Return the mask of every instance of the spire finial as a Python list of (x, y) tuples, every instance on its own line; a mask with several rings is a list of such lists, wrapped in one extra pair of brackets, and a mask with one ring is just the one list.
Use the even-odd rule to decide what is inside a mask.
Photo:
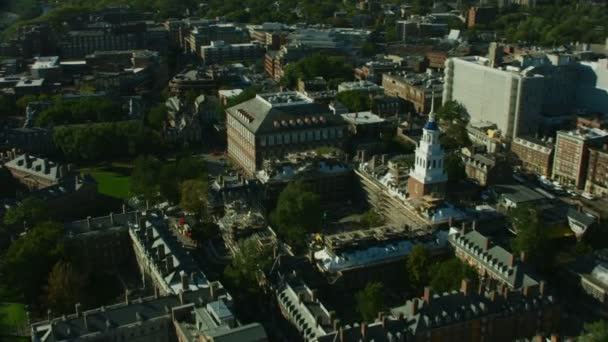
[(434, 103), (434, 101), (435, 95), (434, 97), (434, 92), (433, 90), (431, 97), (431, 107), (429, 115), (429, 120), (430, 122), (434, 122), (435, 120)]

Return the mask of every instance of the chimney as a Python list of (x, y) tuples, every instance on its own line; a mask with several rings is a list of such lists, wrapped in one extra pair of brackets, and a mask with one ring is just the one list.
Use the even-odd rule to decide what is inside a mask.
[(471, 291), (471, 287), (472, 285), (470, 280), (466, 278), (465, 278), (461, 280), (461, 286), (460, 290), (464, 296), (469, 296)]
[(311, 292), (311, 302), (317, 302), (317, 291), (316, 289), (312, 289)]
[(114, 226), (115, 223), (114, 218), (113, 212), (110, 212), (109, 216), (111, 225)]
[(520, 251), (520, 261), (523, 263), (527, 262), (526, 261), (526, 255), (525, 251)]
[(461, 227), (461, 234), (463, 237), (466, 233), (466, 223), (464, 222), (462, 222)]
[(453, 227), (453, 218), (451, 215), (448, 219), (448, 224), (450, 228)]
[(155, 299), (158, 299), (159, 297), (159, 291), (158, 287), (154, 286), (154, 295)]
[(87, 219), (87, 228), (90, 229), (91, 229), (91, 218), (92, 220), (91, 216), (88, 216)]
[(509, 290), (508, 286), (504, 286), (503, 291), (503, 298), (504, 296), (505, 300), (508, 300), (510, 295), (510, 288)]
[(87, 312), (83, 313), (83, 318), (84, 328), (87, 333), (89, 331), (88, 324), (87, 313), (85, 313)]
[(180, 272), (181, 281), (181, 285), (183, 290), (186, 291), (189, 289), (189, 281), (187, 273), (183, 271)]
[(304, 300), (304, 294), (302, 293), (298, 293), (298, 298), (299, 304), (302, 304)]
[(513, 267), (515, 264), (515, 255), (511, 253), (509, 257), (509, 261), (508, 265), (511, 267)]
[(122, 213), (125, 214), (126, 212), (126, 204), (123, 204), (122, 207)]
[(333, 330), (336, 331), (340, 330), (341, 329), (340, 324), (341, 323), (339, 319), (335, 318), (334, 318), (332, 322), (333, 326)]
[(414, 316), (418, 313), (418, 298), (413, 298), (411, 301), (412, 304), (411, 309), (411, 315)]
[(523, 289), (523, 294), (525, 297), (529, 297), (533, 296), (534, 292), (535, 286), (525, 286)]
[(547, 285), (545, 280), (541, 280), (539, 283), (539, 293), (541, 297), (544, 297), (546, 293), (546, 287)]
[(173, 258), (174, 257), (170, 256), (166, 258), (165, 259), (165, 263), (167, 271), (167, 272), (171, 273), (169, 272), (173, 271)]
[(477, 223), (475, 219), (472, 223), (472, 230), (476, 230)]
[(178, 296), (180, 304), (182, 305), (186, 304), (184, 302), (184, 291), (180, 289), (178, 293)]
[(345, 342), (344, 335), (344, 331), (342, 327), (340, 327), (339, 332), (339, 341), (341, 342)]
[(128, 289), (126, 289), (124, 294), (125, 298), (125, 304), (128, 305), (130, 304), (129, 292)]
[(489, 250), (490, 242), (489, 238), (485, 237), (483, 241), (483, 249), (484, 251), (488, 251)]
[(367, 323), (363, 322), (362, 322), (360, 326), (361, 330), (361, 336), (363, 341), (367, 340), (366, 339), (367, 333)]
[(423, 299), (426, 304), (429, 304), (432, 298), (432, 291), (431, 287), (427, 286), (423, 288), (425, 289), (424, 290)]
[(209, 292), (211, 300), (215, 300), (215, 298), (216, 282), (212, 282), (210, 283), (209, 284)]

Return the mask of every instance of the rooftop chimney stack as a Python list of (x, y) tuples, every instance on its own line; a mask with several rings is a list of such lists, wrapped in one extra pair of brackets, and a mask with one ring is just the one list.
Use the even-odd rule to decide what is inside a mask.
[(189, 280), (188, 276), (186, 272), (182, 271), (183, 272), (180, 272), (181, 281), (181, 285), (183, 290), (186, 291), (189, 289)]
[(412, 304), (411, 309), (411, 315), (414, 316), (418, 313), (418, 298), (413, 298), (411, 301)]
[(81, 308), (81, 303), (76, 303), (75, 306), (75, 312), (77, 317), (81, 317), (82, 313)]
[(465, 278), (461, 280), (461, 288), (460, 290), (464, 296), (469, 296), (471, 291), (471, 288), (472, 284), (470, 280), (466, 278)]
[(431, 287), (427, 286), (424, 289), (423, 299), (426, 304), (429, 304), (432, 298), (432, 291)]

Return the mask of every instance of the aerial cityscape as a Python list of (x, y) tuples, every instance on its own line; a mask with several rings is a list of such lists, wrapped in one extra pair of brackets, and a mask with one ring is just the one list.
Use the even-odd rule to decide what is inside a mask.
[(608, 342), (608, 0), (1, 0), (0, 5), (0, 342), (118, 341), (155, 342), (566, 342)]

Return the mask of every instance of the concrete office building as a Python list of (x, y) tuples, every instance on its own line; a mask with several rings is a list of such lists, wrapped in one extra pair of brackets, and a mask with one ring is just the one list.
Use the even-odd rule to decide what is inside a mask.
[(451, 58), (446, 62), (443, 98), (444, 103), (452, 100), (461, 103), (469, 113), (471, 122), (483, 121), (495, 123), (504, 136), (513, 137), (519, 134), (534, 132), (540, 119), (539, 115), (541, 110), (543, 77), (531, 73), (529, 69), (521, 71), (517, 69), (504, 69), (493, 68), (489, 59), (476, 56), (467, 57)]
[(552, 178), (563, 184), (583, 188), (585, 180), (587, 176), (588, 167), (589, 147), (594, 146), (600, 146), (608, 140), (608, 132), (597, 129), (579, 129), (571, 131), (558, 131), (556, 139)]
[(564, 54), (551, 54), (527, 52), (513, 55), (510, 65), (503, 66), (500, 45), (491, 43), (489, 58), (475, 56), (451, 58), (446, 62), (444, 94), (443, 102), (453, 100), (462, 103), (469, 113), (471, 122), (484, 121), (495, 123), (504, 136), (511, 138), (521, 135), (538, 133), (540, 114), (558, 115), (580, 110), (599, 112), (606, 112), (608, 107), (608, 60), (604, 59), (596, 62), (577, 62), (574, 55)]

